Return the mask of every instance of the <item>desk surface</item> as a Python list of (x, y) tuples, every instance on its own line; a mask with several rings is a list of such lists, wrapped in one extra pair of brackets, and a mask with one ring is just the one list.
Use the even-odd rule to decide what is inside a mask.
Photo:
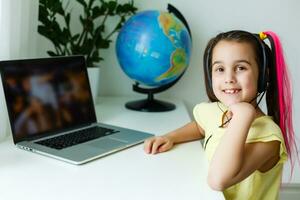
[[(200, 142), (198, 141), (177, 145), (170, 152), (154, 155), (148, 155), (143, 152), (143, 145), (138, 145), (106, 157), (96, 160), (84, 165), (78, 166), (69, 164), (50, 158), (24, 151), (17, 148), (12, 144), (12, 139), (10, 138), (0, 144), (0, 199), (10, 200), (21, 199), (39, 200), (42, 199), (70, 199), (75, 200), (79, 199), (132, 200), (163, 200), (167, 199), (178, 200), (187, 199), (191, 200), (208, 199), (224, 199), (222, 193), (211, 190), (206, 183), (207, 167), (207, 162), (203, 151)], [(124, 108), (124, 104), (129, 98), (100, 98), (99, 102), (96, 107), (98, 120), (105, 123), (142, 130), (159, 135), (176, 128), (190, 121), (190, 119), (182, 102), (178, 101), (173, 101), (177, 107), (176, 111), (160, 113), (145, 113), (128, 110)]]

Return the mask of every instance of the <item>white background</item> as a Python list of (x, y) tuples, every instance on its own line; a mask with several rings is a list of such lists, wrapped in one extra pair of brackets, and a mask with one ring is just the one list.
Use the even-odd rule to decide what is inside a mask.
[[(299, 72), (300, 62), (299, 58), (300, 52), (299, 46), (300, 42), (299, 32), (300, 34), (300, 1), (296, 0), (267, 0), (263, 1), (259, 0), (244, 1), (238, 0), (212, 0), (208, 1), (202, 0), (175, 0), (171, 1), (161, 0), (136, 0), (135, 3), (139, 10), (157, 9), (162, 10), (166, 10), (167, 2), (172, 4), (183, 13), (189, 24), (192, 32), (193, 40), (193, 51), (190, 65), (185, 74), (178, 83), (167, 91), (156, 96), (170, 97), (184, 100), (191, 114), (193, 106), (199, 102), (207, 100), (203, 79), (202, 60), (204, 49), (208, 40), (220, 32), (235, 29), (243, 29), (252, 32), (258, 32), (266, 30), (271, 30), (277, 33), (281, 39), (285, 53), (286, 58), (292, 77), (294, 100), (294, 128), (296, 133), (300, 138), (300, 127), (299, 123), (300, 113), (299, 103), (300, 98), (299, 89)], [(0, 20), (0, 58), (10, 58), (46, 56), (46, 51), (52, 48), (51, 44), (33, 31), (37, 21), (36, 1), (28, 0), (12, 0), (14, 5), (13, 14), (9, 14), (13, 21), (10, 25), (17, 28), (10, 27), (10, 33), (7, 34), (3, 28), (9, 27), (6, 20), (1, 19), (1, 15), (3, 15), (3, 8), (1, 11)], [(113, 43), (111, 49), (101, 52), (105, 57), (105, 61), (100, 63), (101, 67), (99, 90), (100, 95), (108, 95), (112, 96), (123, 95), (136, 95), (131, 89), (133, 83), (121, 70), (117, 62)], [(12, 51), (11, 46), (7, 47), (7, 35), (13, 36), (12, 44), (18, 44), (20, 48), (16, 51)], [(296, 169), (292, 182), (300, 182), (299, 166), (296, 165)], [(288, 180), (289, 170), (285, 170), (284, 179)], [(10, 1), (4, 0), (0, 0), (0, 10), (3, 4)], [(10, 55), (2, 49), (10, 48)], [(73, 21), (72, 24), (78, 24), (78, 21)], [(29, 21), (26, 15), (31, 17)]]

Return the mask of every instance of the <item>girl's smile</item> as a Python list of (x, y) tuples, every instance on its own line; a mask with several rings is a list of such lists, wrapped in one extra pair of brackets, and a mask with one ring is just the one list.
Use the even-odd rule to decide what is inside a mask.
[(229, 94), (235, 94), (239, 92), (241, 90), (239, 89), (227, 89), (223, 90), (224, 93)]

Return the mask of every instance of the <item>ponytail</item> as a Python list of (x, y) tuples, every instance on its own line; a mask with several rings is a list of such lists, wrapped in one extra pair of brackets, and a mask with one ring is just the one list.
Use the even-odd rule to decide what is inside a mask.
[(294, 164), (293, 154), (296, 154), (298, 161), (298, 151), (295, 139), (295, 135), (293, 127), (292, 110), (292, 91), (291, 84), (287, 67), (284, 59), (282, 47), (280, 41), (278, 37), (274, 32), (270, 31), (266, 31), (259, 35), (261, 36), (265, 35), (269, 39), (271, 46), (273, 58), (274, 65), (276, 72), (278, 94), (277, 95), (277, 99), (279, 110), (279, 125), (281, 129), (283, 136), (288, 155), (290, 159), (291, 167), (291, 173), (293, 172)]

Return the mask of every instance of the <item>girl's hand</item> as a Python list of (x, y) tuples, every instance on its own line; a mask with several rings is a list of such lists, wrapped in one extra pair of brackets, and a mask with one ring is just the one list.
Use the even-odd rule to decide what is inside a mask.
[(229, 107), (229, 113), (230, 117), (237, 117), (237, 115), (239, 119), (241, 118), (246, 119), (250, 119), (248, 120), (253, 121), (255, 117), (256, 113), (254, 106), (249, 103), (245, 102), (242, 102), (234, 104)]
[(160, 153), (170, 150), (174, 145), (174, 143), (171, 138), (170, 138), (166, 136), (157, 136), (155, 137), (150, 138), (146, 140), (145, 139), (144, 146), (144, 151), (149, 154), (153, 154)]

